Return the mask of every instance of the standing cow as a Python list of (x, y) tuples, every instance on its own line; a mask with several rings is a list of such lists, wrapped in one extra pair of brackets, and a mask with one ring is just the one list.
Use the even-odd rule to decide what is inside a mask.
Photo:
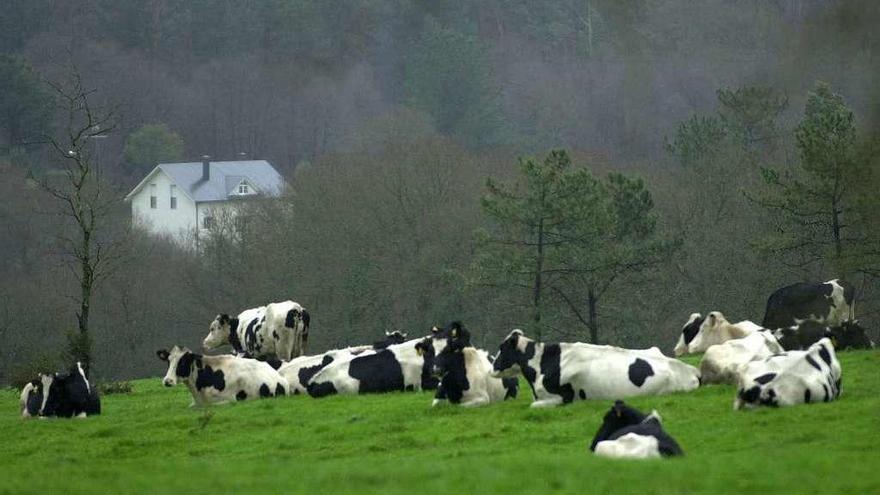
[(729, 340), (742, 338), (756, 331), (763, 330), (760, 326), (750, 321), (746, 320), (734, 324), (729, 322), (720, 311), (712, 311), (705, 318), (699, 313), (693, 313), (687, 323), (683, 326), (682, 333), (674, 349), (675, 356), (704, 352), (711, 346), (722, 343)]
[(261, 398), (283, 396), (289, 393), (288, 381), (266, 362), (229, 355), (207, 356), (196, 354), (184, 347), (174, 346), (170, 351), (162, 349), (156, 352), (159, 359), (168, 363), (168, 369), (162, 383), (167, 387), (172, 387), (181, 382), (186, 384), (193, 398), (192, 406), (198, 406)]
[(797, 325), (804, 321), (812, 320), (830, 327), (839, 326), (841, 322), (855, 319), (854, 308), (855, 290), (852, 285), (838, 279), (834, 279), (823, 283), (797, 283), (776, 290), (768, 299), (764, 319), (762, 324), (764, 328), (775, 329)]
[(644, 350), (635, 350), (580, 343), (562, 343), (546, 344), (526, 338), (521, 330), (513, 330), (502, 343), (494, 362), (494, 377), (512, 377), (521, 372), (532, 387), (534, 400), (531, 407), (543, 407), (569, 403), (576, 399), (611, 399), (694, 390), (699, 386), (699, 373), (697, 369), (680, 361), (664, 356), (656, 347)]
[(261, 358), (273, 356), (286, 362), (304, 353), (307, 344), (310, 315), (301, 305), (291, 300), (246, 310), (240, 313), (235, 319), (226, 314), (217, 315), (210, 325), (208, 334), (203, 341), (203, 346), (207, 351), (224, 345), (231, 345), (235, 354), (243, 357)]
[(741, 366), (738, 372), (737, 393), (733, 409), (751, 408), (759, 406), (788, 406), (805, 403), (833, 401), (840, 396), (842, 379), (841, 368), (830, 339), (824, 338), (805, 351), (791, 351), (769, 357), (763, 360), (753, 361)]

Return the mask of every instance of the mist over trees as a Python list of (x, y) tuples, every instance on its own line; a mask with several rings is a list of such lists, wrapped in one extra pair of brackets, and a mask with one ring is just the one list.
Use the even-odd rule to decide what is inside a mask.
[[(372, 341), (387, 329), (422, 334), (432, 325), (459, 318), (473, 330), (475, 342), (491, 349), (514, 326), (547, 338), (668, 348), (690, 312), (720, 310), (732, 319), (760, 319), (768, 293), (793, 281), (847, 277), (859, 290), (858, 316), (876, 338), (880, 329), (876, 288), (880, 271), (880, 230), (878, 189), (880, 4), (872, 1), (770, 0), (585, 0), (542, 3), (523, 1), (270, 1), (154, 0), (148, 2), (11, 0), (0, 13), (0, 205), (0, 334), (6, 341), (0, 360), (0, 383), (61, 358), (68, 333), (78, 328), (80, 280), (64, 263), (65, 249), (57, 240), (71, 233), (42, 184), (63, 182), (65, 168), (44, 138), (64, 128), (68, 120), (50, 86), (75, 65), (95, 107), (118, 104), (120, 121), (109, 137), (82, 143), (110, 191), (126, 193), (161, 161), (229, 160), (244, 157), (269, 160), (291, 185), (280, 200), (252, 202), (243, 218), (220, 223), (195, 254), (138, 232), (126, 237), (126, 259), (95, 288), (88, 318), (97, 376), (105, 379), (156, 374), (153, 350), (176, 343), (197, 347), (213, 316), (288, 298), (301, 302), (313, 315), (313, 349)], [(573, 197), (540, 203), (528, 200), (538, 177), (572, 183)], [(108, 241), (120, 241), (130, 222), (129, 204), (118, 201), (106, 213)], [(533, 241), (541, 236), (532, 220), (545, 217), (554, 222), (547, 250), (538, 257)]]

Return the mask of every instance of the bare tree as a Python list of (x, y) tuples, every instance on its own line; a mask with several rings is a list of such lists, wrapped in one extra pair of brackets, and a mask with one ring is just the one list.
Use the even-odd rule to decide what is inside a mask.
[(81, 363), (88, 374), (92, 364), (92, 344), (89, 322), (93, 296), (98, 285), (119, 265), (120, 257), (119, 241), (107, 236), (109, 216), (113, 207), (119, 204), (119, 198), (103, 180), (95, 158), (93, 138), (111, 133), (118, 123), (115, 107), (103, 107), (92, 102), (96, 90), (86, 88), (77, 67), (71, 64), (63, 82), (46, 82), (54, 93), (54, 100), (61, 123), (55, 134), (46, 136), (46, 140), (55, 156), (61, 163), (62, 176), (49, 175), (41, 181), (41, 186), (60, 203), (59, 213), (71, 223), (73, 228), (63, 230), (57, 235), (62, 252), (79, 285), (79, 295), (73, 297), (79, 307), (76, 313), (78, 332), (69, 338), (69, 353)]

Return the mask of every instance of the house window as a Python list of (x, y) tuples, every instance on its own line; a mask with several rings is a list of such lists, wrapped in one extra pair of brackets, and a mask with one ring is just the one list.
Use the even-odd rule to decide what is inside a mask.
[(209, 230), (214, 228), (215, 224), (215, 222), (214, 217), (210, 216), (205, 216), (203, 219), (203, 228)]
[(156, 209), (157, 207), (157, 191), (156, 193), (157, 188), (156, 184), (151, 184), (150, 187), (150, 208), (152, 209)]
[(177, 205), (176, 186), (171, 184), (170, 189), (170, 208), (173, 209), (177, 209)]
[(249, 194), (249, 188), (247, 184), (240, 184), (238, 190), (239, 195)]

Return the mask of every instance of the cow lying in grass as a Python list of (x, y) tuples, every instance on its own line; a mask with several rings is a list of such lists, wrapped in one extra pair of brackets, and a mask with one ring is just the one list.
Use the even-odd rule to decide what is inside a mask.
[(391, 345), (399, 344), (405, 342), (406, 334), (399, 331), (386, 332), (386, 339), (367, 345), (331, 350), (319, 355), (298, 357), (283, 365), (278, 369), (279, 373), (289, 381), (291, 394), (303, 394), (307, 392), (307, 385), (313, 376), (331, 363), (351, 359), (358, 356), (384, 349)]
[(468, 407), (475, 407), (516, 397), (518, 390), (518, 380), (514, 378), (496, 378), (492, 376), (492, 363), (486, 351), (477, 349), (471, 346), (469, 332), (463, 328), (454, 328), (439, 353), (435, 355), (434, 339), (429, 337), (418, 343), (416, 347), (417, 352), (433, 362), (433, 372), (440, 380), (432, 407), (447, 402)]
[(841, 368), (830, 339), (824, 338), (805, 351), (792, 351), (772, 356), (762, 360), (749, 362), (738, 369), (737, 394), (733, 409), (752, 408), (759, 406), (787, 406), (815, 402), (827, 402), (837, 399), (841, 392)]
[(703, 384), (712, 383), (735, 383), (739, 367), (751, 361), (763, 359), (785, 351), (769, 331), (758, 331), (743, 338), (726, 341), (722, 344), (713, 345), (706, 351), (700, 363), (701, 380)]
[(45, 417), (83, 417), (100, 414), (100, 398), (96, 389), (87, 379), (80, 363), (79, 362), (66, 373), (40, 374), (38, 378), (26, 384), (20, 395), (22, 417), (32, 417), (36, 416)]
[(261, 358), (273, 356), (280, 360), (287, 361), (302, 354), (306, 348), (310, 318), (309, 313), (298, 303), (291, 301), (284, 301), (246, 310), (233, 319), (227, 314), (218, 314), (209, 326), (209, 333), (203, 340), (204, 349), (209, 350), (225, 345), (230, 345), (236, 355), (244, 357)]
[(181, 382), (185, 383), (193, 397), (193, 405), (204, 405), (288, 395), (289, 389), (288, 381), (267, 363), (253, 359), (236, 357), (231, 355), (205, 356), (193, 353), (189, 349), (175, 346), (170, 350), (157, 350), (157, 356), (169, 366), (163, 381), (164, 386), (171, 387)]
[(836, 326), (831, 327), (808, 319), (798, 325), (778, 329), (773, 332), (780, 344), (785, 350), (805, 350), (825, 336), (830, 338), (836, 350), (857, 349), (869, 349), (874, 347), (874, 343), (870, 340), (865, 329), (856, 321), (845, 321)]
[(617, 400), (603, 419), (603, 423), (593, 439), (590, 448), (596, 455), (614, 458), (633, 458), (637, 459), (676, 456), (683, 456), (683, 451), (675, 440), (663, 430), (660, 417), (656, 410), (647, 416), (635, 409), (626, 405), (623, 401)]
[(665, 356), (656, 348), (637, 350), (580, 343), (562, 343), (546, 344), (529, 339), (519, 330), (514, 330), (502, 343), (494, 362), (494, 377), (514, 377), (521, 372), (532, 387), (534, 399), (532, 407), (554, 406), (571, 402), (576, 399), (610, 399), (693, 390), (699, 386), (699, 373), (697, 369), (680, 361)]
[(734, 324), (729, 322), (721, 312), (712, 311), (705, 318), (699, 313), (693, 313), (682, 329), (682, 333), (674, 349), (675, 356), (705, 352), (710, 346), (720, 344), (730, 340), (742, 338), (762, 329), (759, 325), (747, 320), (742, 321)]
[[(317, 398), (335, 394), (351, 394), (380, 393), (396, 391), (433, 390), (438, 386), (438, 379), (432, 375), (433, 362), (432, 357), (419, 354), (415, 346), (424, 339), (420, 338), (389, 346), (384, 349), (363, 354), (350, 359), (336, 361), (329, 364), (313, 376), (307, 385), (307, 390), (310, 395)], [(429, 338), (435, 339), (435, 344), (445, 348), (445, 342), (452, 329), (461, 327), (460, 322), (454, 322), (441, 329), (433, 326)]]

